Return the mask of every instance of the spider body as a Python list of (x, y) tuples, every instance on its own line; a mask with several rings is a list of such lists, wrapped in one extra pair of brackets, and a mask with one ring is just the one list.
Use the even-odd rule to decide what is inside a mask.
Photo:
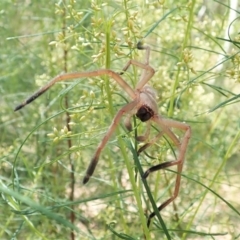
[(158, 113), (158, 110), (156, 102), (156, 95), (154, 89), (149, 86), (145, 86), (141, 92), (139, 94), (139, 108), (137, 109), (136, 116), (143, 122), (145, 122), (151, 119), (154, 115)]
[[(154, 144), (156, 142), (164, 135), (169, 138), (176, 147), (179, 153), (176, 160), (161, 163), (148, 169), (142, 177), (147, 178), (149, 174), (155, 171), (176, 165), (177, 166), (176, 183), (172, 196), (161, 204), (157, 209), (160, 211), (173, 201), (178, 195), (180, 186), (181, 176), (185, 155), (191, 134), (191, 127), (185, 123), (163, 118), (158, 112), (155, 90), (147, 84), (156, 71), (149, 65), (150, 47), (138, 43), (137, 48), (141, 50), (146, 50), (145, 63), (142, 63), (132, 59), (127, 63), (120, 74), (108, 69), (102, 69), (89, 72), (80, 72), (60, 74), (53, 79), (21, 104), (16, 107), (15, 112), (34, 100), (41, 95), (56, 83), (59, 82), (74, 79), (74, 78), (91, 77), (106, 75), (113, 78), (119, 85), (130, 97), (131, 101), (120, 109), (116, 114), (112, 121), (112, 122), (105, 135), (97, 147), (95, 153), (94, 153), (83, 179), (84, 184), (88, 182), (96, 167), (101, 153), (121, 120), (122, 116), (126, 115), (124, 124), (129, 131), (132, 130), (131, 117), (135, 114), (142, 122), (146, 122), (146, 132), (141, 136), (135, 137), (139, 141), (146, 141), (150, 135), (151, 124), (155, 124), (159, 129), (158, 134), (147, 142), (146, 144), (139, 148), (138, 155), (147, 148)], [(134, 89), (126, 82), (125, 82), (121, 76), (129, 67), (131, 64), (142, 69), (143, 70), (139, 81)], [(184, 131), (184, 135), (181, 139), (173, 133), (172, 128), (175, 128)], [(155, 215), (155, 211), (148, 216), (148, 227), (151, 220)]]
[(140, 107), (137, 112), (136, 115), (142, 122), (146, 122), (147, 121), (151, 118), (153, 117), (154, 113), (154, 112), (148, 105), (144, 105)]

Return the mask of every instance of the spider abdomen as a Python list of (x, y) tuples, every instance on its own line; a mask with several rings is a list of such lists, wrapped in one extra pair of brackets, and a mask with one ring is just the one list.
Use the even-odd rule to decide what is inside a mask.
[(136, 115), (142, 122), (145, 122), (151, 119), (153, 116), (158, 114), (158, 112), (156, 100), (156, 94), (155, 90), (151, 87), (147, 85), (146, 85), (138, 92), (139, 94), (139, 103), (137, 108)]
[(153, 117), (154, 113), (154, 112), (150, 107), (146, 105), (142, 105), (137, 111), (136, 115), (142, 122), (146, 122), (147, 121), (151, 118)]

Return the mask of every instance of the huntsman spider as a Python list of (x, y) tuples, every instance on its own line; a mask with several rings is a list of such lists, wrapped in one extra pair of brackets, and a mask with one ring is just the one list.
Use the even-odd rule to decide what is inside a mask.
[[(178, 149), (178, 155), (176, 160), (161, 163), (155, 166), (150, 167), (143, 175), (142, 178), (147, 178), (150, 173), (176, 165), (177, 165), (177, 170), (175, 186), (172, 196), (161, 204), (157, 209), (160, 211), (172, 202), (178, 196), (180, 187), (181, 176), (185, 155), (190, 137), (191, 137), (191, 127), (185, 123), (169, 119), (163, 118), (158, 111), (158, 108), (156, 100), (156, 93), (154, 89), (147, 84), (156, 71), (149, 65), (150, 47), (143, 45), (139, 42), (137, 45), (138, 50), (146, 50), (145, 62), (143, 63), (132, 59), (127, 62), (121, 73), (117, 73), (109, 69), (103, 69), (87, 72), (77, 72), (61, 74), (55, 77), (47, 84), (40, 89), (21, 104), (16, 107), (15, 112), (36, 99), (56, 83), (77, 78), (87, 78), (107, 75), (115, 80), (118, 85), (128, 94), (131, 99), (131, 101), (121, 108), (114, 117), (111, 124), (102, 140), (97, 147), (88, 167), (84, 178), (83, 179), (83, 184), (87, 183), (93, 174), (99, 159), (101, 153), (113, 133), (118, 125), (123, 115), (126, 115), (125, 124), (127, 130), (132, 131), (131, 117), (135, 115), (143, 122), (147, 122), (147, 129), (144, 135), (135, 137), (137, 141), (146, 141), (148, 138), (150, 133), (151, 123), (155, 124), (162, 130), (157, 133), (157, 135), (139, 149), (137, 154), (139, 154), (147, 148), (157, 142), (163, 135), (168, 137)], [(139, 80), (134, 90), (127, 82), (125, 82), (121, 76), (131, 65), (133, 65), (142, 69), (142, 73)], [(181, 140), (171, 130), (175, 128), (185, 132)], [(156, 215), (154, 211), (149, 215), (147, 225), (149, 226), (152, 218)]]

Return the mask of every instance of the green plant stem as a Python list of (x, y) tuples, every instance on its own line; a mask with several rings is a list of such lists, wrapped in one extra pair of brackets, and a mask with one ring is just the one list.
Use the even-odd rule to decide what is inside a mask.
[[(118, 142), (125, 164), (126, 165), (130, 180), (133, 189), (134, 196), (136, 200), (140, 217), (143, 228), (144, 234), (147, 240), (151, 240), (149, 230), (146, 223), (146, 220), (142, 206), (142, 204), (139, 190), (137, 185), (135, 181), (134, 173), (132, 165), (129, 160), (129, 158), (127, 155), (126, 149), (124, 142), (121, 138), (118, 138)], [(106, 28), (106, 69), (110, 68), (110, 24), (108, 21)], [(106, 87), (109, 105), (110, 113), (113, 117), (114, 116), (113, 105), (109, 84), (109, 78), (106, 78)], [(126, 224), (125, 219), (122, 219), (127, 231), (128, 231), (128, 228)], [(116, 130), (117, 135), (120, 135), (120, 132), (118, 126)]]
[[(183, 51), (187, 45), (189, 38), (190, 40), (191, 34), (192, 25), (193, 21), (194, 13), (195, 0), (193, 0), (191, 3), (191, 8), (189, 12), (189, 18), (186, 30), (185, 35), (182, 46), (182, 52), (180, 60), (181, 62), (183, 58)], [(171, 95), (168, 112), (168, 117), (172, 117), (173, 116), (174, 108), (175, 96), (176, 90), (179, 84), (180, 78), (181, 66), (178, 66), (176, 77), (176, 78), (172, 87)]]
[[(16, 200), (20, 201), (25, 204), (30, 206), (33, 208), (38, 209), (42, 214), (46, 214), (47, 216), (57, 220), (57, 215), (49, 213), (49, 211), (42, 207), (37, 204), (30, 199), (25, 196), (23, 196), (19, 193), (8, 188), (7, 187), (1, 180), (0, 182), (0, 190), (5, 196), (5, 200), (12, 209), (16, 211), (21, 211), (20, 207)], [(43, 234), (36, 229), (32, 222), (33, 221), (30, 221), (28, 217), (24, 215), (20, 215), (30, 228), (42, 239), (47, 239)], [(68, 223), (66, 221), (64, 222), (68, 224), (66, 225), (73, 227), (73, 226)]]
[[(172, 239), (171, 238), (166, 227), (164, 222), (162, 218), (155, 202), (152, 195), (149, 187), (147, 183), (146, 179), (142, 178), (142, 181), (146, 191), (149, 199), (153, 208), (154, 212), (155, 212), (158, 219), (168, 240)], [(143, 176), (144, 173), (142, 167), (138, 158), (136, 150), (134, 149), (132, 144), (131, 144), (129, 140), (127, 143), (133, 155), (134, 161), (138, 169), (140, 176)]]
[[(110, 69), (111, 63), (111, 58), (110, 51), (111, 47), (110, 42), (110, 37), (111, 23), (108, 21), (110, 21), (109, 19), (106, 23), (106, 32), (105, 30), (106, 36), (106, 60), (105, 67), (106, 69)], [(114, 110), (110, 85), (109, 77), (107, 75), (105, 78), (105, 87), (107, 95), (108, 102), (108, 106), (109, 110), (111, 116), (114, 117)], [(129, 231), (129, 229), (124, 216), (125, 215), (121, 214), (121, 223), (122, 221), (124, 228), (124, 230), (127, 234)], [(114, 179), (117, 179), (113, 176), (110, 178), (114, 180), (113, 184), (114, 184), (115, 191), (117, 191), (117, 181)], [(117, 208), (121, 209), (121, 200), (120, 200), (118, 201), (117, 202)], [(120, 131), (119, 132), (118, 126), (116, 130), (117, 135), (119, 135)], [(116, 175), (114, 174), (116, 173), (112, 172), (113, 175)], [(121, 146), (120, 149), (122, 149)]]

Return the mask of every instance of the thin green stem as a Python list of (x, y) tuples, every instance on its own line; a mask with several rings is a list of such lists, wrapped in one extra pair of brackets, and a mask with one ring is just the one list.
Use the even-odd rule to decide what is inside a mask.
[[(166, 227), (164, 222), (162, 218), (155, 202), (152, 195), (146, 179), (143, 178), (141, 179), (147, 193), (149, 199), (153, 208), (154, 212), (155, 212), (158, 219), (168, 240), (172, 239), (171, 238)], [(144, 173), (142, 167), (138, 158), (136, 150), (133, 148), (133, 144), (129, 141), (126, 140), (127, 144), (133, 155), (134, 161), (141, 177)], [(135, 190), (138, 192), (138, 189)], [(147, 219), (143, 220), (146, 221), (146, 220)]]
[[(126, 165), (130, 180), (133, 190), (134, 196), (136, 200), (140, 217), (143, 228), (144, 234), (147, 240), (151, 240), (149, 230), (146, 223), (146, 220), (142, 206), (142, 204), (139, 190), (137, 185), (135, 181), (134, 173), (132, 165), (130, 162), (128, 155), (126, 151), (126, 147), (123, 140), (120, 138), (118, 138), (118, 142), (125, 164)], [(106, 29), (106, 68), (110, 68), (110, 39), (110, 24), (108, 21)], [(106, 88), (108, 99), (110, 112), (113, 117), (114, 115), (113, 106), (111, 94), (109, 84), (109, 80), (110, 79), (106, 78)], [(122, 219), (127, 232), (129, 232), (127, 225), (125, 222), (125, 219)], [(117, 135), (121, 135), (118, 127), (116, 131)]]
[[(185, 36), (183, 42), (181, 52), (182, 50), (180, 61), (182, 61), (183, 57), (183, 51), (187, 45), (189, 40), (191, 36), (192, 25), (194, 16), (194, 12), (195, 0), (193, 0), (191, 3), (191, 7), (189, 11), (189, 18), (188, 23), (186, 29)], [(172, 117), (173, 116), (174, 108), (175, 97), (176, 90), (179, 85), (180, 78), (181, 66), (178, 66), (178, 67), (175, 80), (173, 86), (172, 85), (171, 95), (168, 112), (168, 117)]]
[[(105, 27), (106, 29), (105, 34), (106, 32), (106, 44), (105, 42), (106, 50), (106, 60), (105, 67), (106, 69), (110, 69), (111, 65), (111, 43), (110, 39), (111, 25), (110, 20), (108, 20)], [(111, 116), (114, 117), (114, 110), (112, 98), (112, 93), (111, 93), (109, 77), (107, 76), (105, 76), (105, 87), (107, 95), (109, 111)], [(126, 224), (126, 219), (122, 211), (121, 216), (121, 221), (123, 225), (124, 231), (127, 233), (129, 233), (129, 228), (127, 222)], [(113, 176), (116, 176), (116, 172), (113, 172), (112, 170), (112, 175), (111, 179), (113, 180), (113, 183), (115, 191), (117, 191), (118, 187), (117, 178)], [(120, 200), (116, 202), (118, 210), (123, 208), (123, 204), (121, 202), (121, 198), (119, 198)], [(120, 133), (118, 126), (116, 130), (117, 135), (121, 134)], [(110, 164), (112, 169), (114, 169), (111, 163)], [(122, 148), (120, 145), (120, 149), (122, 150)]]

